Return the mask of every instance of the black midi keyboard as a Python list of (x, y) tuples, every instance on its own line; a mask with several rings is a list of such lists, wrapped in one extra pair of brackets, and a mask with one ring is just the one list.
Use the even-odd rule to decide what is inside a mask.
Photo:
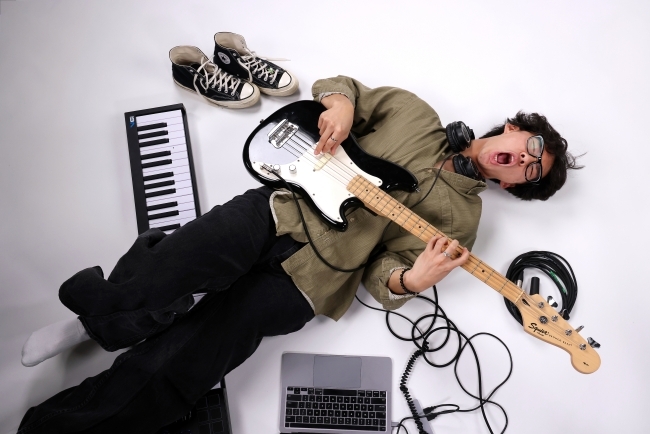
[(182, 104), (173, 105), (125, 113), (125, 118), (132, 177), (138, 232), (140, 234), (151, 228), (157, 228), (165, 232), (170, 233), (201, 215), (196, 184), (186, 112)]

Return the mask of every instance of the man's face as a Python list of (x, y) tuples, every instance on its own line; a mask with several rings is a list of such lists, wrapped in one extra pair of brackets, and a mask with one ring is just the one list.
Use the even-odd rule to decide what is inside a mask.
[[(521, 130), (517, 127), (507, 123), (503, 134), (488, 138), (479, 151), (476, 160), (479, 170), (486, 179), (499, 179), (502, 188), (508, 188), (518, 184), (526, 183), (525, 172), (527, 165), (538, 160), (527, 152), (527, 140), (534, 134)], [(542, 175), (546, 176), (550, 170), (555, 157), (544, 150), (542, 157)]]

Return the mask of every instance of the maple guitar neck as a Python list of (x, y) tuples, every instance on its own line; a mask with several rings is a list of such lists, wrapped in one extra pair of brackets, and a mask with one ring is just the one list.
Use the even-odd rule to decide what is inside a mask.
[[(361, 176), (355, 176), (346, 188), (377, 214), (381, 215), (391, 220), (426, 243), (433, 237), (437, 235), (447, 236), (415, 213)], [(470, 253), (469, 259), (462, 267), (471, 274), (511, 301), (516, 304), (524, 294), (522, 290), (508, 279)], [(452, 256), (457, 257), (463, 253), (462, 247), (460, 245)]]

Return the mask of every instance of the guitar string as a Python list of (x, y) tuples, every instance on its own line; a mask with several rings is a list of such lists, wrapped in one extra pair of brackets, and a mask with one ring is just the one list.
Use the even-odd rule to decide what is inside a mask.
[[(343, 171), (353, 178), (355, 176), (359, 174), (359, 173), (352, 169), (349, 169), (347, 165), (339, 161), (333, 154), (331, 158), (335, 160), (335, 165), (338, 164)], [(310, 143), (298, 135), (294, 137), (296, 137), (306, 145), (302, 147), (306, 152), (311, 149), (311, 150), (315, 149), (316, 145), (315, 143)]]
[[(339, 161), (334, 157), (332, 156), (329, 161), (323, 163), (323, 165), (320, 170), (324, 170), (324, 174), (325, 172), (341, 183), (345, 186), (349, 183), (350, 179), (345, 178), (350, 175), (345, 173), (341, 174), (339, 168), (335, 163)], [(303, 154), (299, 155), (298, 158), (302, 158), (303, 157), (312, 164), (317, 165), (321, 163), (321, 158), (323, 158), (325, 154), (321, 157), (316, 156), (312, 154), (309, 150), (305, 150)], [(344, 179), (342, 180), (336, 178), (338, 177)], [(332, 165), (328, 164), (332, 161)]]
[[(352, 168), (348, 167), (348, 165), (339, 160), (336, 156), (332, 155), (331, 162), (333, 159), (333, 164), (335, 168), (339, 169), (351, 178), (345, 180), (348, 182), (355, 176), (361, 174)], [(301, 141), (305, 145), (297, 145), (302, 148), (306, 154), (312, 155), (314, 154), (309, 154), (309, 150), (315, 150), (316, 144), (306, 140), (297, 133), (294, 137)], [(315, 156), (314, 156), (314, 158), (320, 158)]]
[[(298, 159), (303, 158), (307, 161), (315, 165), (320, 164), (320, 158), (313, 155), (308, 151), (301, 153), (301, 151), (292, 147), (285, 143), (282, 149), (288, 152), (292, 155)], [(345, 176), (335, 172), (329, 169), (333, 168), (326, 163), (330, 162), (325, 162), (320, 170), (323, 170), (323, 172), (333, 178), (334, 181), (338, 182), (344, 186), (348, 186), (349, 180), (345, 178)], [(331, 158), (330, 161), (331, 161), (335, 158)], [(338, 178), (344, 178), (342, 180)]]

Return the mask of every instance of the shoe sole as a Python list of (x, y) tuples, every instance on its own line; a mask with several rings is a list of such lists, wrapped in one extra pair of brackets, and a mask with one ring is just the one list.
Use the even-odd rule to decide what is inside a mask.
[(214, 105), (223, 107), (236, 109), (245, 108), (249, 107), (257, 103), (260, 97), (260, 91), (258, 87), (254, 85), (254, 91), (252, 95), (245, 100), (241, 101), (227, 101), (221, 102), (212, 100), (198, 93), (197, 93), (195, 89), (191, 89), (181, 84), (174, 79), (173, 78), (174, 83), (180, 87), (180, 88), (200, 97), (210, 103)]
[(281, 89), (268, 89), (261, 87), (259, 87), (261, 93), (272, 96), (288, 96), (296, 92), (299, 86), (299, 82), (296, 78), (292, 76), (292, 82), (287, 86)]

